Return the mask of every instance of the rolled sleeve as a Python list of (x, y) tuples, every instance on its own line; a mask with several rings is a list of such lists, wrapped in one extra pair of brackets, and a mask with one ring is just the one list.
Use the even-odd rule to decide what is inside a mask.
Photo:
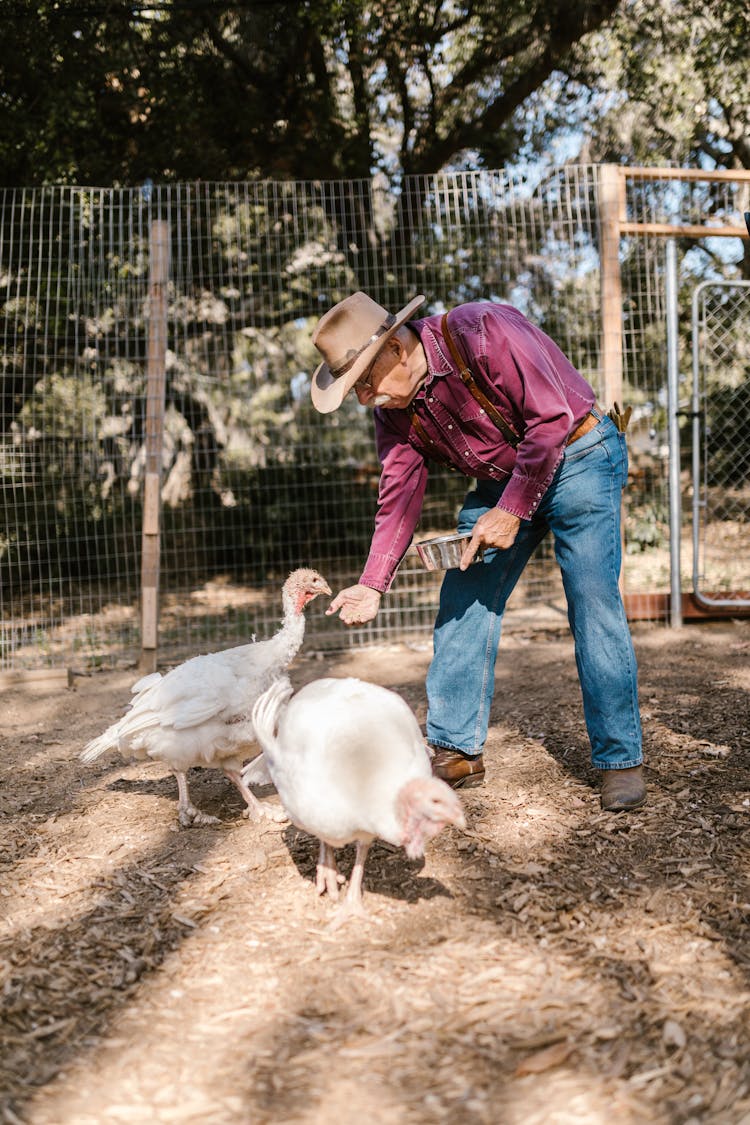
[(410, 545), (421, 514), (428, 476), (427, 464), (421, 454), (408, 443), (409, 424), (408, 416), (379, 410), (375, 414), (376, 439), (378, 455), (382, 468), (379, 487), (378, 506), (370, 552), (360, 579), (361, 584), (385, 593), (390, 588), (401, 560)]

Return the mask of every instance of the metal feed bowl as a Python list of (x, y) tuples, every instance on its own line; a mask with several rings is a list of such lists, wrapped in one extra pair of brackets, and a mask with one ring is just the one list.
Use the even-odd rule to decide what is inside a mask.
[[(453, 534), (440, 536), (415, 543), (417, 553), (425, 569), (432, 571), (455, 568), (459, 566), (461, 558), (470, 541), (471, 536), (463, 534)], [(483, 548), (480, 548), (475, 557), (474, 562), (480, 561), (483, 557)]]

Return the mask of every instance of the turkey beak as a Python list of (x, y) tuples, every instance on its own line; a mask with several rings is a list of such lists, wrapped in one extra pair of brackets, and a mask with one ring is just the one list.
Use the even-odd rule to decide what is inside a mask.
[(443, 814), (445, 822), (454, 826), (462, 830), (466, 828), (466, 822), (462, 804), (456, 793), (451, 793), (452, 800), (446, 800), (446, 806)]
[(447, 794), (441, 795), (440, 800), (435, 802), (430, 818), (437, 827), (438, 832), (448, 825), (452, 825), (459, 829), (466, 829), (466, 822), (462, 804), (460, 798), (450, 789)]
[(452, 822), (454, 826), (462, 830), (466, 828), (466, 822), (463, 810), (460, 806), (454, 813), (452, 818)]

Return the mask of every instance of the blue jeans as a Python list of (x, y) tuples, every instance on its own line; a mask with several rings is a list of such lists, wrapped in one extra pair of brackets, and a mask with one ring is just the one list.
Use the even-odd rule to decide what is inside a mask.
[[(643, 761), (635, 655), (618, 584), (621, 561), (620, 506), (628, 470), (625, 436), (606, 418), (567, 449), (533, 519), (522, 523), (512, 548), (487, 550), (483, 562), (473, 564), (465, 572), (449, 569), (444, 576), (434, 634), (434, 654), (427, 677), (428, 710), (426, 732), (430, 744), (457, 749), (472, 756), (480, 753), (486, 739), (494, 687), (494, 671), (505, 605), (534, 549), (550, 529), (565, 592), (593, 765), (604, 770), (637, 766)], [(497, 504), (505, 485), (492, 481), (482, 481), (466, 497), (457, 525), (460, 532), (470, 532), (478, 518)]]

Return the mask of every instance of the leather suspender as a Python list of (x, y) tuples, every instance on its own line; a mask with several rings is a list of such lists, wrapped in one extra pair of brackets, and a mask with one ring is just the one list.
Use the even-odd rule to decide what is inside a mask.
[[(477, 385), (471, 372), (465, 363), (458, 350), (455, 342), (449, 330), (447, 313), (442, 316), (441, 329), (452, 358), (458, 367), (461, 379), (466, 387), (474, 398), (486, 412), (488, 416), (495, 424), (508, 442), (513, 448), (517, 447), (521, 439), (493, 404)], [(410, 411), (412, 424), (421, 440), (428, 445), (433, 444), (416, 414), (413, 405)]]
[(449, 330), (448, 321), (448, 312), (442, 316), (441, 327), (444, 338), (454, 361), (458, 365), (461, 378), (467, 388), (477, 402), (481, 405), (512, 447), (516, 448), (521, 439), (496, 408), (477, 386), (472, 374), (458, 351), (456, 344)]
[(409, 410), (411, 419), (411, 423), (422, 441), (428, 446), (434, 444), (433, 439), (430, 439), (422, 423), (416, 414), (413, 405), (410, 405)]

